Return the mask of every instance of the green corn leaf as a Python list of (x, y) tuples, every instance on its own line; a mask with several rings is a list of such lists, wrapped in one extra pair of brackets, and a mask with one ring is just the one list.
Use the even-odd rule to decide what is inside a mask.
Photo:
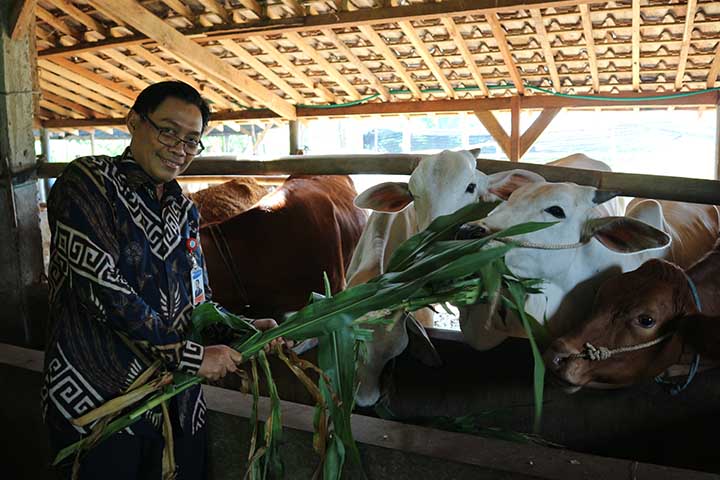
[(265, 375), (270, 399), (271, 409), (270, 415), (264, 426), (265, 447), (266, 449), (264, 457), (264, 474), (270, 473), (273, 478), (282, 478), (284, 473), (284, 468), (279, 450), (279, 445), (282, 435), (282, 425), (280, 404), (280, 400), (275, 382), (274, 382), (268, 361), (264, 351), (261, 350), (258, 354), (258, 359)]
[(521, 319), (530, 343), (534, 361), (534, 370), (533, 381), (535, 410), (534, 425), (533, 432), (537, 434), (540, 432), (542, 415), (545, 368), (544, 363), (530, 325), (528, 317), (524, 310), (524, 306), (526, 295), (520, 282), (509, 282), (507, 287), (515, 304)]

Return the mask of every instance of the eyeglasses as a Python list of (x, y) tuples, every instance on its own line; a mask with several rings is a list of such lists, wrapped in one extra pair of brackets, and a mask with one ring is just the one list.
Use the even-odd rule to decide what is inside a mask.
[(202, 141), (186, 140), (179, 138), (172, 129), (164, 128), (159, 126), (146, 115), (141, 115), (141, 117), (147, 121), (154, 129), (158, 131), (158, 135), (157, 139), (159, 143), (168, 147), (174, 147), (181, 143), (183, 144), (184, 153), (191, 155), (199, 155), (205, 148)]

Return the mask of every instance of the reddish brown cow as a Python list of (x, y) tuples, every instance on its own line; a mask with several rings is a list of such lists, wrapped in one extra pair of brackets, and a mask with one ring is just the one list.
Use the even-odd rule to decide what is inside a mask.
[(255, 317), (269, 316), (280, 319), (283, 312), (301, 309), (307, 302), (311, 292), (324, 292), (323, 272), (327, 272), (332, 292), (341, 291), (345, 286), (345, 272), (366, 222), (366, 214), (352, 203), (356, 193), (352, 180), (347, 176), (291, 176), (276, 191), (266, 196), (252, 208), (221, 223), (201, 228), (201, 235), (213, 299), (233, 312)]
[(206, 226), (212, 224), (221, 222), (247, 210), (269, 192), (253, 178), (237, 178), (218, 185), (214, 185), (206, 189), (194, 193), (189, 196), (198, 207), (202, 224)]
[[(685, 364), (698, 353), (711, 362), (720, 360), (720, 318), (716, 319), (720, 314), (720, 240), (710, 252), (685, 271), (672, 263), (658, 259), (649, 260), (636, 270), (610, 279), (599, 288), (591, 318), (570, 333), (556, 340), (544, 354), (546, 366), (572, 391), (584, 386), (607, 388), (629, 385), (657, 375), (674, 365)], [(697, 300), (692, 289), (697, 291)]]

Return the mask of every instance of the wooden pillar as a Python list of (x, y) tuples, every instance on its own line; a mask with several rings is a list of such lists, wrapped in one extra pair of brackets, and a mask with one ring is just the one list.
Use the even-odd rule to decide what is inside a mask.
[(716, 128), (715, 151), (715, 179), (720, 181), (720, 103), (716, 107)]
[(299, 146), (299, 126), (297, 120), (291, 120), (287, 123), (289, 123), (289, 145), (290, 143), (289, 152), (290, 155), (294, 155), (298, 154)]
[(511, 124), (510, 147), (510, 161), (514, 162), (518, 162), (520, 158), (521, 143), (520, 120), (520, 95), (511, 96)]
[(35, 52), (30, 47), (30, 39), (27, 33), (11, 38), (9, 21), (11, 9), (16, 7), (17, 1), (0, 0), (0, 167), (2, 171), (0, 178), (0, 262), (0, 297), (4, 306), (0, 311), (0, 338), (6, 341), (28, 345), (37, 345), (41, 336), (39, 327), (47, 310), (42, 308), (42, 298), (47, 296), (38, 288), (43, 272), (42, 252), (37, 203), (38, 199), (37, 180), (17, 174), (23, 170), (34, 167), (36, 162), (33, 133), (33, 66)]

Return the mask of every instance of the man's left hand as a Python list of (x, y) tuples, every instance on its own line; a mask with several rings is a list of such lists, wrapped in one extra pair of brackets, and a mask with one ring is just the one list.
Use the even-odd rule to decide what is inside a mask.
[[(259, 331), (266, 331), (277, 327), (278, 325), (274, 319), (270, 318), (263, 318), (259, 319), (254, 319), (253, 324)], [(269, 352), (275, 349), (278, 345), (285, 344), (288, 348), (292, 348), (295, 343), (291, 340), (286, 340), (282, 337), (278, 337), (277, 339), (272, 340), (269, 344), (265, 346), (265, 351)]]

